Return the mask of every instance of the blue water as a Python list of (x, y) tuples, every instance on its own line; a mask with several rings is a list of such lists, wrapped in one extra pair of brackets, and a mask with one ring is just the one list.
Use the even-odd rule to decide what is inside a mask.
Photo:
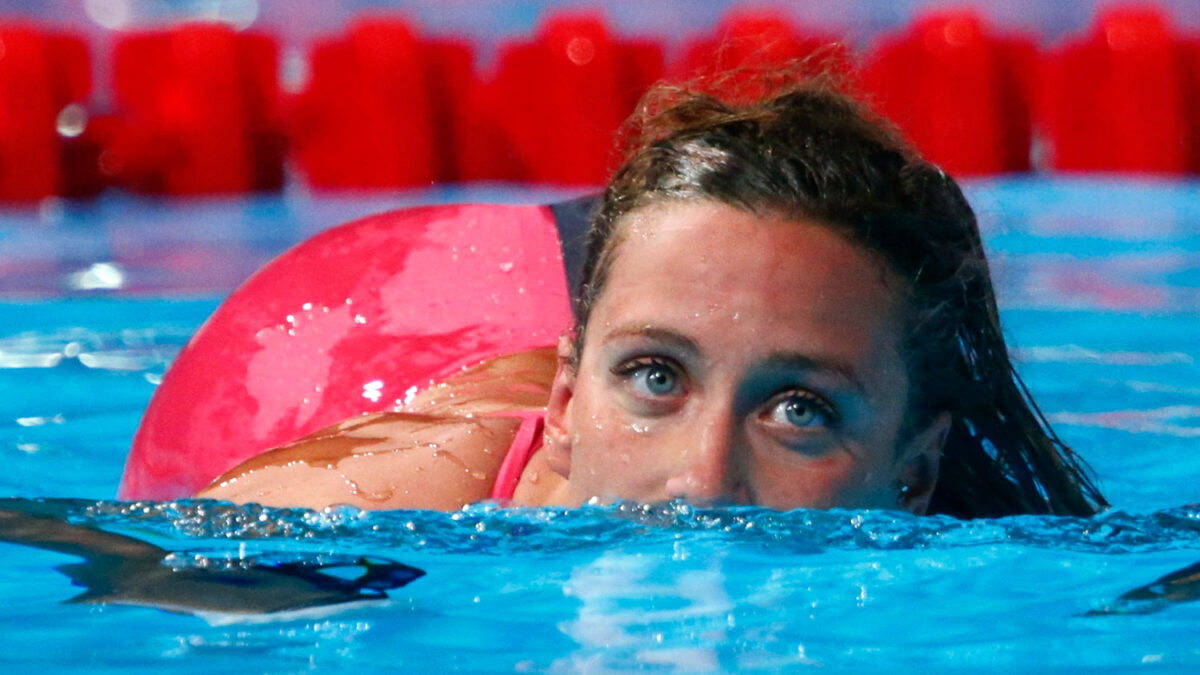
[(304, 237), (357, 215), (430, 200), (539, 201), (567, 195), (498, 188), (333, 198), (297, 193), (258, 199), (153, 202), (112, 195), (90, 206), (47, 202), (37, 209), (0, 212), (0, 459), (0, 496), (78, 498), (58, 504), (76, 521), (139, 537), (192, 559), (367, 554), (389, 557), (427, 570), (428, 576), (394, 592), (390, 604), (264, 624), (222, 624), (141, 607), (61, 604), (79, 591), (52, 566), (74, 561), (69, 556), (0, 543), (0, 663), (10, 672), (121, 672), (147, 666), (177, 672), (437, 671), (604, 672), (775, 671), (809, 665), (831, 668), (1064, 670), (1077, 668), (1194, 670), (1200, 663), (1200, 602), (1141, 606), (1146, 613), (1085, 617), (1088, 610), (1116, 606), (1119, 594), (1200, 559), (1200, 450), (1200, 183), (1007, 179), (969, 185), (993, 258), (1004, 319), (1027, 380), (1060, 433), (1093, 465), (1115, 510), (1095, 519), (1028, 517), (968, 522), (883, 513), (636, 507), (509, 511), (481, 505), (455, 514), (274, 511), (207, 503), (123, 503), (111, 501), (142, 408), (180, 346), (223, 296), (261, 263)]

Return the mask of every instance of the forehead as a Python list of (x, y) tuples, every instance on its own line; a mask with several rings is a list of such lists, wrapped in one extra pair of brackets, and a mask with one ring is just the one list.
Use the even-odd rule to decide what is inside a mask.
[(589, 322), (667, 324), (673, 328), (694, 332), (713, 343), (713, 348), (726, 349), (736, 342), (741, 351), (777, 350), (831, 353), (863, 360), (887, 350), (898, 354), (901, 283), (878, 256), (816, 222), (751, 214), (712, 202), (662, 203), (627, 215), (604, 290)]

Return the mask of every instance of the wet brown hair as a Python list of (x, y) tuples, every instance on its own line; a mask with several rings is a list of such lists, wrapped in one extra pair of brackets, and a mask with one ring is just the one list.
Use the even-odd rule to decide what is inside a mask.
[(789, 73), (779, 74), (764, 88), (775, 92), (746, 102), (732, 102), (696, 89), (659, 85), (646, 96), (625, 128), (627, 159), (608, 185), (590, 227), (583, 287), (576, 303), (577, 351), (582, 348), (588, 317), (603, 288), (621, 238), (621, 220), (635, 210), (662, 202), (711, 200), (751, 213), (820, 222), (879, 255), (906, 284), (907, 323), (903, 347), (911, 384), (905, 433), (924, 427), (942, 410), (953, 417), (929, 511), (967, 518), (1036, 513), (1091, 515), (1107, 505), (1082, 462), (1053, 432), (1012, 365), (1003, 336), (989, 270), (975, 216), (955, 181), (916, 153), (890, 124), (847, 93), (836, 79), (827, 75), (797, 79)]

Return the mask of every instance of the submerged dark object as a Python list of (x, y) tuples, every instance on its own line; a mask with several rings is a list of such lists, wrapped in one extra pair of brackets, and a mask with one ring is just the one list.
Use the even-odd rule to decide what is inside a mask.
[[(390, 560), (360, 557), (332, 563), (316, 561), (260, 562), (253, 560), (236, 565), (216, 566), (172, 566), (166, 563), (172, 552), (136, 538), (70, 523), (61, 517), (39, 513), (36, 503), (23, 500), (0, 500), (0, 540), (82, 557), (85, 562), (60, 565), (56, 569), (87, 590), (67, 601), (72, 603), (121, 604), (155, 607), (169, 611), (229, 619), (246, 618), (388, 599), (387, 591), (401, 587), (424, 575), (422, 570)], [(349, 579), (325, 571), (359, 566), (364, 571)]]
[(1200, 600), (1200, 562), (1198, 562), (1165, 575), (1147, 584), (1128, 591), (1106, 605), (1089, 611), (1088, 616), (1119, 614), (1146, 614), (1156, 612), (1176, 604)]

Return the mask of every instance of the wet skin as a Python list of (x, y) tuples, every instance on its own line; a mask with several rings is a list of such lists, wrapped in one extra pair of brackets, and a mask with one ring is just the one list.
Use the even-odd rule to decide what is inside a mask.
[(575, 503), (592, 497), (649, 501), (679, 498), (695, 503), (757, 504), (774, 508), (902, 508), (922, 513), (928, 504), (948, 417), (940, 414), (928, 428), (902, 435), (909, 384), (901, 352), (901, 282), (873, 255), (819, 224), (752, 215), (719, 204), (690, 202), (654, 206), (628, 217), (607, 284), (590, 316), (577, 370), (565, 360), (570, 344), (560, 345), (560, 368), (551, 392), (546, 437), (550, 465), (568, 478), (565, 499)]
[(368, 509), (422, 508), (451, 509), (486, 498), (519, 424), (512, 411), (547, 409), (545, 443), (523, 471), (512, 500), (519, 505), (577, 505), (592, 498), (654, 501), (677, 498), (700, 504), (755, 504), (775, 508), (900, 508), (924, 513), (937, 476), (938, 457), (949, 418), (942, 413), (926, 428), (902, 435), (909, 384), (901, 353), (901, 284), (876, 257), (821, 225), (752, 215), (711, 203), (676, 203), (647, 209), (627, 216), (607, 285), (592, 311), (577, 367), (570, 362), (571, 344), (565, 337), (557, 348), (503, 356), (458, 374), (423, 392), (397, 412), (353, 418), (247, 461), (218, 478), (197, 496), (281, 506), (349, 504)]

